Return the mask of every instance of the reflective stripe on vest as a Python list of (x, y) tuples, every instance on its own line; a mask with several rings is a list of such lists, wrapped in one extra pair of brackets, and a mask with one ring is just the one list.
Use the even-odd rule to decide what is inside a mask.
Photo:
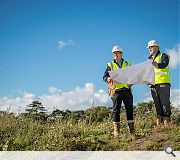
[[(167, 66), (166, 68), (162, 69), (155, 68), (155, 84), (170, 83), (170, 78), (169, 67)], [(158, 62), (156, 63), (161, 63), (162, 53), (160, 53), (155, 59), (154, 61)]]
[[(110, 63), (108, 63), (108, 65), (111, 69), (112, 70), (117, 70), (121, 68), (113, 61)], [(115, 90), (116, 90), (120, 89), (125, 88), (129, 89), (128, 85), (126, 84), (114, 84), (115, 88)], [(123, 61), (122, 65), (122, 69), (123, 68), (130, 66), (131, 66), (131, 63), (126, 61)]]
[(156, 75), (161, 74), (164, 75), (162, 74), (166, 75), (170, 73), (168, 72), (155, 72), (155, 74), (158, 74)]

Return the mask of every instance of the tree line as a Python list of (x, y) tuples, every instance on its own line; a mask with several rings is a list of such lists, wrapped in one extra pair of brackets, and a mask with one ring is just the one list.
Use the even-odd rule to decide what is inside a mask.
[[(70, 120), (71, 122), (75, 123), (79, 121), (85, 121), (88, 123), (97, 122), (101, 122), (106, 119), (111, 119), (111, 115), (112, 107), (100, 106), (92, 107), (85, 110), (70, 111), (69, 109), (63, 110), (56, 109), (51, 112), (53, 113), (48, 114), (46, 109), (41, 102), (37, 101), (33, 101), (31, 104), (27, 105), (27, 106), (24, 113), (20, 113), (19, 116), (20, 117), (26, 117), (34, 119), (32, 120), (40, 121), (43, 123), (50, 121), (52, 122), (58, 119), (65, 122)], [(155, 117), (155, 107), (153, 102), (151, 101), (149, 102), (145, 102), (139, 103), (135, 106), (134, 107), (134, 116), (139, 115), (146, 117), (153, 112)], [(171, 106), (173, 111), (175, 112), (175, 115), (179, 115), (174, 120), (175, 123), (180, 123), (180, 118), (179, 111), (180, 113), (179, 107), (173, 108), (175, 107)], [(125, 112), (125, 108), (123, 107), (122, 106), (121, 112)]]

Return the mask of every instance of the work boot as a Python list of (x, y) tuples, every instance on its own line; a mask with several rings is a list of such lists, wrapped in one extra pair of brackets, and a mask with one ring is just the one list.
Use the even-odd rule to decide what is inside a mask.
[(130, 122), (128, 122), (128, 126), (129, 126), (130, 133), (134, 133), (134, 122), (132, 121)]
[(162, 123), (164, 123), (163, 118), (164, 117), (158, 116), (156, 120), (156, 122), (157, 126), (161, 124)]
[(164, 125), (166, 127), (169, 125), (170, 121), (170, 117), (163, 117)]
[(161, 121), (161, 117), (157, 117), (156, 122), (157, 126), (160, 125)]
[(120, 132), (120, 123), (118, 122), (113, 122), (114, 130), (114, 136), (117, 137), (119, 136)]

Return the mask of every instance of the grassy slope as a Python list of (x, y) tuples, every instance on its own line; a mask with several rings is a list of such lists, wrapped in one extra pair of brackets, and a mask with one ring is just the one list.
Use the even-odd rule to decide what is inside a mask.
[[(179, 123), (175, 124), (170, 124), (170, 126), (165, 128), (163, 125), (156, 127), (155, 122), (155, 112), (153, 109), (150, 113), (144, 112), (138, 110), (135, 117), (136, 125), (136, 130), (135, 134), (131, 135), (127, 127), (127, 123), (125, 119), (125, 112), (121, 113), (121, 133), (119, 138), (114, 138), (113, 133), (112, 123), (110, 117), (105, 119), (101, 122), (88, 122), (85, 120), (77, 122), (74, 122), (70, 120), (64, 123), (61, 119), (57, 119), (53, 122), (48, 122), (44, 124), (34, 120), (23, 117), (16, 117), (12, 114), (6, 113), (1, 114), (0, 119), (0, 150), (36, 150), (40, 151), (51, 150), (61, 150), (65, 151), (70, 150), (84, 150), (88, 151), (101, 150), (109, 151), (120, 150), (124, 151), (145, 150), (163, 150), (167, 146), (172, 146), (176, 150), (180, 150), (180, 128)], [(179, 119), (179, 112), (173, 113), (172, 119), (176, 120)]]

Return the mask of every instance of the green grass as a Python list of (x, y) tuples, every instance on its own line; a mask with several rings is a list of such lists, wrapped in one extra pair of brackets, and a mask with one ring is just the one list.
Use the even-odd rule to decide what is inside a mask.
[[(75, 119), (75, 115), (72, 113), (64, 119), (58, 116), (53, 120), (47, 119), (47, 121), (38, 120), (23, 114), (16, 116), (12, 113), (4, 112), (1, 111), (0, 118), (0, 150), (17, 151), (33, 150), (34, 151), (120, 151), (128, 151), (141, 150), (148, 151), (153, 150), (161, 151), (167, 146), (172, 146), (176, 150), (180, 150), (180, 110), (173, 108), (172, 113), (172, 122), (167, 128), (162, 125), (157, 127), (155, 123), (156, 115), (153, 103), (149, 102), (150, 103), (142, 103), (135, 107), (135, 127), (136, 129), (135, 134), (130, 134), (128, 129), (124, 110), (122, 110), (121, 117), (121, 132), (119, 137), (115, 138), (113, 135), (113, 128), (111, 118), (111, 111), (105, 107), (96, 107), (86, 110), (83, 115)], [(98, 115), (98, 119), (96, 119), (96, 114)]]

